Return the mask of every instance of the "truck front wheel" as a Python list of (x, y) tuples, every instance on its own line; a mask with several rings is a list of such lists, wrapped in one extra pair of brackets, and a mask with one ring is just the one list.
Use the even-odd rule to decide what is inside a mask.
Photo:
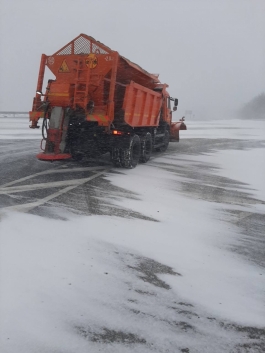
[(170, 135), (168, 130), (165, 130), (165, 134), (163, 140), (163, 144), (160, 148), (161, 153), (162, 152), (165, 152), (167, 150), (169, 143), (170, 139)]

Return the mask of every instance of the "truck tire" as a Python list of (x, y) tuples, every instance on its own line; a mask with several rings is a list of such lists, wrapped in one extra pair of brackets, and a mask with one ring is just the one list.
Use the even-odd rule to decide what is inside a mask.
[(149, 132), (142, 138), (141, 143), (141, 154), (140, 161), (141, 163), (145, 163), (149, 160), (152, 153), (153, 144), (152, 143), (152, 137), (150, 133)]
[(118, 168), (121, 167), (120, 154), (120, 149), (116, 147), (112, 147), (111, 151), (110, 152), (110, 158), (113, 165), (113, 166)]
[(129, 147), (127, 148), (123, 148), (121, 151), (121, 166), (125, 168), (131, 169), (136, 167), (136, 166), (139, 162), (141, 154), (141, 144), (140, 139), (138, 135), (133, 135), (135, 136), (130, 137), (129, 143)]
[(167, 150), (169, 143), (170, 139), (170, 135), (168, 130), (165, 130), (165, 134), (163, 140), (163, 146), (160, 147), (160, 151), (163, 152), (165, 152)]

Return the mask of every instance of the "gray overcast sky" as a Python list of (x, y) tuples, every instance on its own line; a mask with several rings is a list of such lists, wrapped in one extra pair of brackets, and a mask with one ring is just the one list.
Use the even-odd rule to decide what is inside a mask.
[(0, 110), (31, 111), (33, 97), (35, 93), (41, 53), (52, 54), (81, 33), (90, 35), (141, 66), (151, 73), (160, 73), (160, 80), (169, 84), (170, 95), (180, 98), (179, 112), (173, 117), (178, 118), (187, 110), (192, 110), (197, 118), (211, 118), (227, 115), (258, 94), (265, 91), (265, 0), (0, 0)]

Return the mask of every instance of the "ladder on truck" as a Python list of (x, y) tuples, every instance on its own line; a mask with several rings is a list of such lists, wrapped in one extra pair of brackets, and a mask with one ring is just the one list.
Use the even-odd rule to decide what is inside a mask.
[(86, 109), (89, 99), (88, 94), (89, 88), (90, 68), (86, 66), (84, 60), (82, 59), (77, 59), (79, 60), (75, 60), (77, 65), (76, 71), (75, 84), (74, 95), (74, 99), (73, 104), (75, 109), (79, 106), (84, 107), (82, 108)]

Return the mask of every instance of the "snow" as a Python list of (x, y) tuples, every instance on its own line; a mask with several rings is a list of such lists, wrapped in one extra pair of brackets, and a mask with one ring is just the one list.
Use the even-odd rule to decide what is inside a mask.
[[(141, 285), (116, 253), (120, 253), (130, 263), (127, 258), (129, 253), (152, 258), (171, 267), (182, 276), (164, 275), (160, 277), (173, 288), (175, 300), (192, 303), (217, 316), (247, 325), (264, 325), (264, 309), (263, 300), (264, 282), (260, 281), (259, 270), (245, 263), (238, 258), (213, 245), (214, 239), (223, 235), (222, 242), (233, 234), (223, 227), (214, 232), (213, 227), (219, 225), (208, 223), (208, 211), (199, 201), (193, 209), (185, 210), (192, 205), (184, 204), (181, 211), (167, 216), (167, 220), (156, 224), (148, 221), (120, 219), (116, 217), (75, 217), (66, 222), (47, 219), (31, 215), (17, 214), (9, 214), (1, 222), (1, 301), (6, 304), (1, 308), (1, 321), (3, 342), (6, 352), (34, 352), (47, 345), (47, 351), (58, 349), (65, 352), (72, 351), (86, 352), (87, 346), (74, 333), (78, 327), (92, 327), (94, 331), (102, 326), (132, 332), (138, 336), (154, 342), (159, 347), (164, 346), (168, 332), (165, 328), (160, 329), (159, 337), (155, 338), (152, 333), (152, 326), (146, 328), (146, 322), (137, 321), (126, 308), (126, 299), (136, 299), (130, 289), (150, 290), (150, 286)], [(166, 307), (162, 306), (151, 310), (156, 317), (164, 319), (169, 315)], [(137, 310), (145, 312), (147, 304), (144, 302), (136, 306)], [(197, 212), (191, 223), (187, 214), (194, 215), (193, 211)], [(165, 212), (165, 207), (160, 207), (161, 214)], [(200, 229), (195, 232), (194, 225)], [(170, 205), (175, 206), (180, 200)]]
[[(125, 243), (132, 242), (136, 248), (141, 242), (141, 249), (146, 248), (144, 253), (160, 262), (171, 266), (184, 276), (180, 278), (166, 278), (169, 282), (182, 297), (187, 299), (191, 302), (197, 302), (223, 317), (249, 325), (265, 323), (265, 315), (262, 289), (264, 289), (264, 282), (259, 283), (255, 288), (259, 278), (259, 272), (243, 262), (235, 255), (224, 252), (223, 247), (235, 237), (236, 229), (213, 218), (216, 210), (212, 205), (200, 200), (190, 200), (174, 193), (173, 188), (175, 176), (169, 179), (168, 172), (156, 171), (146, 166), (141, 166), (131, 172), (126, 172), (127, 178), (122, 175), (109, 178), (113, 184), (138, 193), (144, 198), (140, 202), (136, 200), (126, 201), (126, 207), (142, 212), (150, 217), (154, 217), (162, 223), (150, 230), (150, 225), (140, 232), (151, 237), (145, 242), (137, 238), (135, 245), (135, 236), (129, 237)], [(253, 298), (256, 303), (260, 300), (260, 305), (249, 305)], [(248, 305), (254, 307), (252, 311), (247, 310)], [(138, 182), (144, 177), (143, 182)]]
[(214, 153), (204, 156), (201, 160), (209, 163), (215, 163), (219, 167), (218, 172), (219, 175), (240, 181), (244, 183), (252, 186), (251, 193), (256, 197), (261, 199), (265, 202), (265, 184), (264, 180), (265, 172), (265, 148), (254, 148), (256, 149), (242, 150), (232, 150), (218, 151)]
[[(30, 122), (29, 120), (29, 116), (22, 113), (20, 114), (6, 114), (0, 113), (0, 140), (3, 139), (40, 139), (41, 134), (40, 129), (29, 129)], [(39, 125), (41, 126), (42, 121), (41, 119)]]
[(181, 139), (192, 138), (221, 138), (244, 139), (253, 140), (260, 139), (264, 140), (265, 134), (265, 125), (264, 121), (260, 120), (250, 120), (232, 119), (228, 120), (224, 118), (223, 120), (201, 121), (192, 121), (187, 123), (188, 129), (186, 132), (181, 135)]
[[(221, 321), (256, 327), (265, 327), (265, 307), (264, 303), (265, 279), (264, 269), (248, 261), (229, 249), (240, 240), (240, 230), (236, 225), (227, 222), (218, 215), (224, 205), (190, 197), (181, 192), (179, 185), (184, 178), (172, 172), (156, 167), (155, 163), (166, 160), (169, 155), (162, 155), (149, 163), (130, 170), (119, 170), (120, 173), (108, 173), (105, 178), (113, 185), (128, 190), (137, 196), (132, 198), (114, 197), (113, 204), (142, 214), (157, 221), (109, 216), (86, 216), (74, 215), (59, 208), (53, 210), (59, 215), (64, 214), (67, 220), (51, 219), (24, 213), (8, 212), (0, 213), (0, 236), (1, 318), (2, 346), (6, 353), (13, 352), (149, 352), (154, 351), (141, 343), (126, 345), (96, 343), (86, 338), (93, 332), (101, 332), (103, 328), (132, 333), (140, 339), (151, 342), (158, 351), (172, 351), (172, 347), (190, 347), (191, 351), (221, 352), (224, 340), (218, 327), (199, 325), (195, 319), (190, 320), (191, 324), (199, 328), (199, 333), (176, 335), (166, 321), (175, 319), (169, 306), (174, 302), (184, 302), (194, 306), (202, 317), (212, 316)], [(174, 153), (171, 157), (172, 165), (187, 165), (191, 159), (197, 163), (213, 163), (220, 168), (213, 173), (247, 183), (253, 195), (264, 200), (264, 148), (245, 150), (225, 150), (193, 156)], [(237, 129), (236, 120), (231, 121), (207, 122), (208, 130), (201, 130), (206, 122), (187, 123), (189, 130), (180, 136), (184, 138), (218, 138), (224, 137), (238, 139), (248, 130), (248, 122), (240, 121), (242, 129)], [(158, 278), (171, 287), (170, 292), (142, 280), (136, 266), (150, 258), (161, 264), (171, 267), (176, 274), (159, 274)], [(0, 138), (13, 138), (17, 134), (26, 138), (25, 122), (10, 132), (7, 122), (1, 119), (1, 124), (7, 124)], [(248, 138), (258, 140), (264, 138), (264, 122), (257, 122), (249, 133)], [(149, 296), (139, 295), (138, 291), (155, 293)], [(216, 340), (207, 341), (204, 330)], [(226, 340), (233, 342), (235, 338), (227, 333)], [(138, 317), (132, 310), (136, 310), (146, 315)], [(254, 204), (247, 209), (256, 209)]]

